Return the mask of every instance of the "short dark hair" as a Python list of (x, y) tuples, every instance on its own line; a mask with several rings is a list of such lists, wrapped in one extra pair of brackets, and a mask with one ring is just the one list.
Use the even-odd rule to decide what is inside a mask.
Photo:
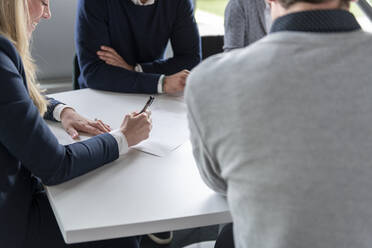
[[(283, 7), (287, 9), (288, 8), (294, 4), (301, 2), (305, 3), (318, 4), (329, 2), (331, 0), (279, 0), (279, 2)], [(341, 0), (340, 3), (340, 7), (345, 7), (345, 6), (349, 7), (350, 3), (351, 0)]]

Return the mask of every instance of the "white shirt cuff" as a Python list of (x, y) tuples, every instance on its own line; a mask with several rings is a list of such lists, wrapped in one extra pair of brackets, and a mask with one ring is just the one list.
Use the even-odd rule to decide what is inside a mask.
[(157, 89), (158, 93), (163, 93), (163, 82), (165, 75), (161, 75), (159, 78), (158, 82), (158, 86)]
[(61, 120), (61, 115), (62, 111), (66, 108), (70, 108), (73, 109), (73, 108), (67, 105), (63, 104), (58, 104), (54, 109), (53, 111), (53, 115), (54, 119), (60, 122)]
[(114, 137), (117, 142), (118, 145), (119, 155), (122, 155), (128, 152), (129, 149), (126, 137), (125, 136), (120, 130), (121, 129), (117, 129), (110, 132), (110, 134)]
[(134, 66), (134, 71), (139, 72), (143, 72), (142, 66), (140, 64), (136, 64), (135, 68)]

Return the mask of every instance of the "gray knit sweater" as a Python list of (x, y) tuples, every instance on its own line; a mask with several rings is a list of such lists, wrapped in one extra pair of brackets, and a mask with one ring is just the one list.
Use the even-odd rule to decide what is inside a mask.
[(186, 96), (194, 155), (203, 179), (214, 190), (226, 194), (234, 223), (235, 242), (238, 248), (372, 248), (372, 48), (372, 35), (359, 31), (343, 33), (313, 33), (284, 31), (269, 35), (248, 47), (212, 57), (194, 69), (187, 82)]

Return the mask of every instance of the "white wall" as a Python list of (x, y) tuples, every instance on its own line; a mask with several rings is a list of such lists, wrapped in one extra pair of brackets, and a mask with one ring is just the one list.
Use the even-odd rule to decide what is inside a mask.
[(38, 76), (40, 80), (51, 79), (71, 78), (72, 72), (72, 62), (74, 51), (74, 29), (76, 10), (77, 0), (50, 0), (52, 17), (51, 19), (42, 21), (34, 32), (32, 45), (33, 49), (32, 53), (34, 58), (35, 59), (39, 69)]

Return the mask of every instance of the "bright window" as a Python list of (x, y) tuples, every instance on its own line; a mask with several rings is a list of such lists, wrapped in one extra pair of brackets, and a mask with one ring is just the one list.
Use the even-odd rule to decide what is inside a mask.
[[(352, 1), (350, 11), (352, 12), (357, 19), (362, 28), (367, 31), (372, 32), (372, 23), (371, 21), (365, 14), (359, 6), (359, 5), (353, 2)], [(367, 0), (368, 3), (372, 5), (372, 0)]]
[(224, 34), (224, 11), (227, 4), (228, 0), (195, 0), (196, 8), (196, 19), (199, 25), (199, 30), (202, 35), (211, 35)]
[(227, 4), (228, 0), (197, 0), (196, 2), (196, 6), (198, 10), (204, 11), (210, 13), (223, 17), (224, 15), (224, 11)]

